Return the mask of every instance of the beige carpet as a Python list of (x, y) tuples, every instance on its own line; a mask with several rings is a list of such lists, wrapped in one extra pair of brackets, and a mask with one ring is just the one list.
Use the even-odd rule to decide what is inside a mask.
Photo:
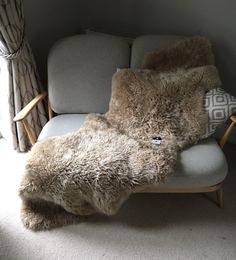
[(229, 174), (225, 183), (225, 209), (220, 209), (205, 197), (199, 194), (192, 195), (168, 194), (141, 194), (133, 195), (124, 205), (117, 216), (111, 217), (100, 216), (96, 215), (86, 222), (49, 231), (35, 233), (24, 228), (19, 220), (19, 211), (20, 201), (16, 195), (16, 191), (22, 166), (26, 155), (13, 152), (9, 149), (4, 141), (0, 139), (0, 260), (47, 260), (64, 259), (68, 260), (75, 259), (93, 260), (100, 259), (125, 259), (159, 259), (163, 260), (168, 259), (174, 260), (195, 259), (221, 259), (236, 259), (236, 145), (227, 145), (225, 150), (229, 163)]

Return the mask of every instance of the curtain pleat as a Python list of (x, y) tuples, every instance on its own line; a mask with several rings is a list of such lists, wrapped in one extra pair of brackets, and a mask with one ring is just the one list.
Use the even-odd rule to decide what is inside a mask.
[[(21, 123), (14, 123), (13, 120), (14, 116), (39, 93), (40, 93), (42, 89), (33, 55), (30, 47), (25, 37), (25, 29), (23, 12), (22, 1), (20, 0), (0, 0), (0, 39), (2, 52), (6, 55), (16, 53), (18, 54), (11, 59), (5, 59), (1, 58), (0, 66), (8, 69), (6, 69), (8, 76), (1, 71), (1, 79), (5, 79), (2, 81), (8, 84), (0, 84), (0, 102), (5, 100), (8, 105), (4, 105), (4, 110), (1, 106), (0, 116), (0, 131), (4, 137), (10, 141), (15, 149), (22, 151), (26, 151), (29, 147), (29, 142), (25, 132)], [(47, 120), (46, 112), (43, 104), (40, 104), (27, 118), (30, 125), (36, 136), (39, 134), (43, 126)], [(21, 51), (18, 50), (22, 44)]]

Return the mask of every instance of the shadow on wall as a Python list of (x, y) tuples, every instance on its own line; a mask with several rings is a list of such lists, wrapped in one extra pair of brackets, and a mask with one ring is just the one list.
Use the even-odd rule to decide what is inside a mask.
[(123, 0), (118, 1), (110, 0), (72, 0), (67, 3), (61, 0), (50, 0), (34, 1), (26, 0), (24, 2), (27, 27), (27, 34), (33, 49), (40, 72), (45, 83), (46, 83), (46, 64), (48, 52), (53, 43), (59, 39), (71, 35), (80, 33), (86, 29), (91, 28), (102, 32), (131, 37), (135, 37), (144, 34), (171, 34), (191, 36), (200, 34), (209, 37), (215, 47), (216, 59), (224, 85), (225, 89), (232, 94), (236, 95), (235, 81), (236, 77), (234, 71), (236, 63), (236, 41), (235, 16), (236, 0), (217, 1), (211, 0), (199, 1), (183, 0), (179, 1), (165, 0), (149, 0), (143, 1), (131, 0), (127, 1)]
[(230, 42), (224, 42), (225, 38), (221, 38), (223, 39), (218, 39), (213, 42), (214, 46), (213, 46), (216, 58), (216, 63), (220, 73), (221, 79), (223, 84), (223, 88), (230, 92), (232, 95), (236, 96), (236, 84), (235, 86), (236, 78), (235, 70), (236, 66), (236, 47), (234, 46), (232, 47)]
[(98, 3), (93, 4), (93, 8), (90, 15), (89, 26), (100, 31), (122, 35), (135, 37), (142, 34), (171, 34), (191, 36), (194, 35), (201, 35), (209, 37), (213, 44), (216, 56), (216, 62), (220, 72), (224, 87), (227, 91), (236, 96), (236, 91), (235, 82), (236, 76), (234, 72), (236, 63), (236, 29), (234, 28), (235, 20), (234, 10), (236, 9), (236, 3), (234, 0), (220, 1), (216, 2), (212, 0), (205, 0), (203, 5), (201, 1), (195, 1), (183, 0), (179, 1), (165, 0), (155, 0), (139, 1), (131, 0), (127, 1), (123, 0), (117, 1), (103, 0)]
[(75, 0), (71, 0), (67, 3), (66, 1), (60, 0), (43, 0), (37, 1), (23, 0), (25, 17), (26, 25), (26, 35), (31, 45), (38, 67), (40, 76), (46, 89), (47, 87), (46, 83), (47, 81), (47, 59), (48, 53), (53, 44), (60, 39), (72, 35), (77, 34), (82, 32), (81, 28), (85, 27), (84, 23), (86, 22), (86, 15), (84, 11), (84, 7), (82, 1)]

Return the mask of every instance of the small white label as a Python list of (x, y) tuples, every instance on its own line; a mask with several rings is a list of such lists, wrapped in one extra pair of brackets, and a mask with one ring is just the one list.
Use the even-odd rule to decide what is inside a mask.
[(155, 139), (151, 141), (152, 144), (156, 144), (160, 145), (162, 141), (160, 140), (155, 140)]

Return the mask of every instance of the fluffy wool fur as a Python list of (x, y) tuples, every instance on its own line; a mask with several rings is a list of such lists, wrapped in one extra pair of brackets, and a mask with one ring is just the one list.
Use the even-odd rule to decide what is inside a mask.
[[(184, 40), (172, 48), (160, 52), (162, 59), (158, 59), (158, 53), (150, 54), (145, 62), (147, 69), (137, 70), (125, 69), (118, 72), (112, 78), (112, 93), (109, 110), (105, 115), (90, 114), (82, 128), (77, 132), (68, 134), (64, 136), (51, 138), (43, 142), (34, 144), (25, 167), (25, 174), (22, 180), (19, 194), (23, 201), (22, 214), (22, 220), (25, 226), (35, 230), (46, 229), (65, 224), (78, 222), (78, 216), (88, 215), (99, 212), (109, 215), (115, 214), (121, 205), (128, 197), (132, 193), (147, 185), (156, 184), (164, 180), (174, 172), (178, 151), (187, 145), (196, 143), (204, 132), (207, 117), (203, 109), (203, 97), (206, 91), (221, 84), (216, 68), (213, 64), (213, 58), (208, 39), (197, 37), (190, 40)], [(151, 139), (156, 136), (160, 136), (163, 140), (161, 145), (152, 144)], [(176, 61), (177, 57), (181, 57), (181, 61)], [(164, 61), (163, 72), (161, 68)], [(191, 47), (189, 51), (186, 45)], [(205, 50), (204, 55), (201, 50)], [(151, 69), (148, 64), (152, 64)]]

